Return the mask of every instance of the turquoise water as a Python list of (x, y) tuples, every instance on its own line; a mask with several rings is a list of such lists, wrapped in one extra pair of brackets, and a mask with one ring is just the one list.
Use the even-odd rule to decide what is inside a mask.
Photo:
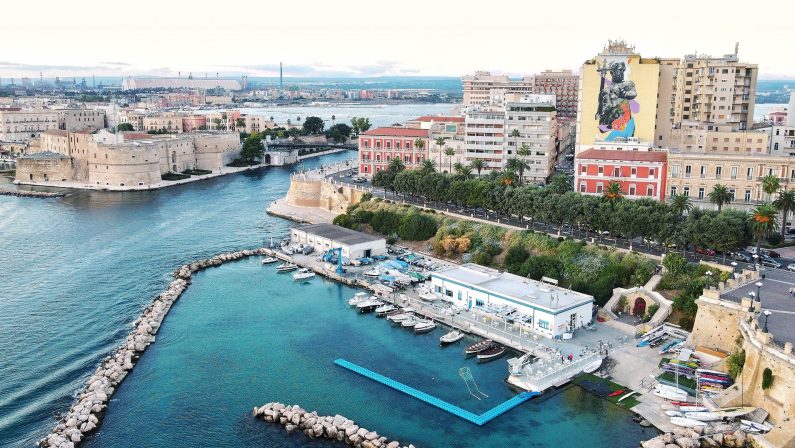
[[(459, 350), (440, 350), (436, 345), (441, 330), (421, 337), (388, 327), (382, 320), (349, 312), (342, 303), (353, 291), (317, 278), (308, 284), (295, 284), (287, 277), (278, 277), (253, 259), (202, 272), (171, 312), (157, 339), (113, 398), (99, 433), (87, 441), (91, 447), (161, 446), (326, 446), (250, 418), (251, 407), (271, 401), (295, 402), (321, 412), (343, 414), (389, 436), (426, 446), (492, 446), (520, 441), (523, 446), (570, 446), (570, 440), (586, 440), (592, 446), (635, 446), (645, 433), (622, 411), (575, 388), (525, 404), (481, 429), (332, 365), (332, 360), (340, 356), (478, 413), (511, 396), (503, 381), (507, 370), (504, 360), (473, 368), (476, 379), (493, 402), (469, 400), (456, 369), (466, 364)], [(63, 198), (40, 200), (0, 196), (0, 447), (31, 446), (48, 431), (101, 359), (120, 343), (141, 311), (171, 280), (170, 273), (182, 263), (224, 251), (257, 246), (270, 236), (284, 236), (291, 223), (265, 215), (266, 205), (286, 193), (290, 170), (276, 168), (218, 178), (157, 191), (128, 193), (74, 192)], [(353, 155), (345, 152), (307, 161), (305, 166), (342, 160)]]

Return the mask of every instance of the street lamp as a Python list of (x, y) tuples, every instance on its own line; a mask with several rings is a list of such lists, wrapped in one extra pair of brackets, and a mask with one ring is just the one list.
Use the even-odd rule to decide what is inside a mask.
[(707, 285), (710, 289), (712, 286), (712, 275), (713, 275), (712, 271), (707, 270), (705, 274), (706, 274), (708, 281), (708, 285)]
[(754, 260), (754, 266), (756, 271), (757, 271), (761, 270), (759, 269), (760, 267), (758, 261), (759, 256), (757, 254), (753, 254), (752, 256)]
[(757, 287), (756, 298), (757, 301), (761, 302), (761, 296), (760, 291), (761, 293), (761, 287), (764, 285), (760, 282), (756, 282), (755, 285)]
[(735, 275), (738, 264), (736, 261), (730, 262), (733, 269), (733, 275), (734, 273)]
[(763, 313), (765, 318), (764, 323), (763, 331), (764, 333), (768, 333), (768, 319), (772, 312), (768, 310), (764, 310)]

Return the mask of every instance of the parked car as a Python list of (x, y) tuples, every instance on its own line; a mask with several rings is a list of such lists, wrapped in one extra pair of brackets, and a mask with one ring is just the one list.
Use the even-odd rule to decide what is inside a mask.
[(787, 270), (795, 272), (795, 263), (790, 263), (792, 264), (787, 265)]
[(366, 182), (366, 179), (362, 177), (357, 177), (352, 179), (352, 181), (356, 183), (362, 183)]
[(773, 258), (777, 258), (781, 257), (780, 253), (777, 252), (773, 250), (767, 249), (762, 249), (761, 252), (763, 256), (768, 256)]
[(765, 266), (776, 268), (779, 268), (783, 265), (777, 261), (770, 257), (763, 255), (760, 259), (761, 264)]
[(753, 261), (753, 258), (751, 254), (746, 252), (737, 252), (733, 254), (735, 259), (739, 261), (747, 262), (749, 263)]
[(716, 255), (716, 251), (712, 249), (699, 247), (695, 247), (695, 253), (705, 255), (711, 256), (715, 256)]

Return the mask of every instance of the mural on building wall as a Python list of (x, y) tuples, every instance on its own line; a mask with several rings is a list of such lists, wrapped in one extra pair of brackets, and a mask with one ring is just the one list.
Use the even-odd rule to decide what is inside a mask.
[(601, 138), (606, 141), (612, 141), (620, 138), (633, 137), (635, 133), (635, 120), (634, 115), (640, 111), (640, 104), (636, 101), (637, 93), (635, 83), (629, 79), (628, 62), (626, 58), (610, 60), (605, 59), (598, 70), (600, 74), (600, 85), (598, 97), (598, 104), (595, 118), (598, 122), (598, 128), (601, 134)]

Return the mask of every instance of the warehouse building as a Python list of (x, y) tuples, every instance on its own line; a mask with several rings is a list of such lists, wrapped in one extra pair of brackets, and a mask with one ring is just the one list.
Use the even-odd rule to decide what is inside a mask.
[(342, 256), (352, 260), (363, 257), (369, 257), (386, 254), (386, 239), (331, 224), (314, 224), (292, 228), (291, 237), (292, 242), (313, 246), (316, 252), (324, 252), (332, 248), (342, 248)]
[(525, 323), (535, 332), (549, 338), (554, 338), (592, 323), (594, 297), (557, 286), (551, 283), (541, 282), (479, 265), (469, 263), (432, 274), (431, 284), (435, 293), (442, 299), (468, 310), (474, 309), (486, 311), (506, 310), (515, 309), (512, 315), (521, 315), (526, 319)]

